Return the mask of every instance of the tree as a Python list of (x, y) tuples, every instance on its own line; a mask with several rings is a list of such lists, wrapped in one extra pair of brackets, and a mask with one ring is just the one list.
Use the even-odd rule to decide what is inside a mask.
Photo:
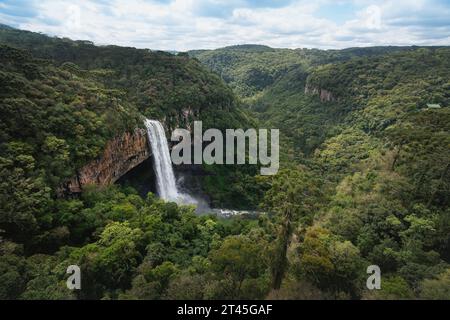
[(250, 279), (256, 279), (260, 277), (266, 268), (266, 260), (264, 256), (264, 243), (258, 243), (254, 241), (247, 236), (240, 235), (238, 236), (230, 236), (225, 239), (219, 248), (211, 251), (209, 255), (212, 270), (221, 274), (225, 275), (225, 278), (230, 280), (231, 284), (230, 289), (222, 298), (237, 299), (241, 298), (243, 280)]
[(4, 300), (11, 299), (17, 299), (25, 288), (28, 277), (27, 263), (25, 258), (22, 256), (23, 252), (22, 246), (12, 242), (6, 241), (0, 237), (0, 299)]
[(436, 300), (450, 300), (450, 267), (447, 270), (434, 279), (426, 279), (421, 282), (420, 287), (420, 292), (419, 297), (423, 299)]
[[(35, 158), (30, 154), (31, 150), (30, 146), (24, 143), (16, 142), (11, 142), (2, 146), (0, 158), (0, 228), (6, 231), (6, 235), (12, 239), (16, 239), (22, 242), (31, 240), (29, 236), (36, 233), (40, 227), (48, 228), (51, 224), (52, 217), (48, 211), (52, 203), (50, 196), (50, 189), (46, 183), (42, 173), (36, 170), (37, 163)], [(1, 155), (5, 152), (5, 156)]]
[(288, 247), (290, 243), (293, 231), (299, 222), (308, 223), (318, 206), (318, 201), (320, 194), (317, 181), (313, 179), (312, 175), (304, 170), (282, 170), (271, 181), (271, 188), (265, 195), (262, 206), (271, 212), (275, 213), (279, 228), (271, 267), (272, 271), (272, 288), (276, 290), (280, 288), (288, 263), (286, 255)]
[(72, 252), (65, 263), (67, 266), (73, 264), (78, 265), (83, 271), (83, 285), (85, 289), (80, 292), (81, 297), (86, 298), (100, 298), (104, 296), (106, 292), (126, 288), (130, 282), (134, 271), (138, 265), (142, 258), (139, 250), (141, 246), (142, 235), (142, 231), (138, 229), (132, 229), (128, 222), (112, 222), (105, 228), (97, 242), (77, 249)]
[(369, 300), (373, 299), (378, 300), (390, 300), (413, 299), (415, 295), (406, 281), (406, 280), (399, 276), (387, 276), (382, 278), (381, 290), (377, 290), (367, 291), (363, 294), (363, 299), (367, 299)]
[(294, 266), (295, 273), (298, 279), (305, 279), (315, 285), (320, 289), (331, 292), (336, 295), (343, 293), (348, 294), (353, 297), (357, 297), (362, 284), (362, 276), (365, 272), (363, 261), (360, 256), (359, 250), (350, 241), (342, 241), (328, 230), (318, 226), (314, 226), (307, 229), (304, 240), (299, 247), (299, 258)]
[(184, 275), (181, 275), (172, 279), (164, 296), (164, 298), (171, 300), (201, 300), (204, 298), (203, 294), (204, 289), (207, 284), (207, 280), (206, 280), (204, 275), (188, 274)]

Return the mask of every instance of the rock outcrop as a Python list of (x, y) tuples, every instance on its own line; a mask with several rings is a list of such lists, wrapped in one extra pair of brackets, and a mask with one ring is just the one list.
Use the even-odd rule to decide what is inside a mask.
[(318, 95), (321, 101), (322, 102), (326, 102), (335, 101), (336, 99), (333, 94), (333, 93), (325, 89), (321, 88), (314, 87), (307, 85), (305, 87), (305, 94), (316, 95)]
[(168, 134), (168, 138), (170, 141), (171, 134), (175, 129), (180, 128), (184, 128), (192, 132), (193, 128), (192, 127), (194, 121), (200, 119), (200, 111), (198, 108), (186, 107), (180, 110), (177, 114), (169, 116), (164, 117), (162, 120), (163, 125), (167, 129), (166, 134)]
[(97, 159), (89, 163), (77, 171), (76, 175), (68, 181), (62, 185), (58, 192), (62, 196), (81, 192), (84, 186), (92, 184), (104, 186), (113, 183), (129, 171), (150, 157), (151, 154), (148, 142), (147, 134), (145, 129), (137, 129), (133, 132), (127, 132), (109, 141), (106, 146), (101, 156)]

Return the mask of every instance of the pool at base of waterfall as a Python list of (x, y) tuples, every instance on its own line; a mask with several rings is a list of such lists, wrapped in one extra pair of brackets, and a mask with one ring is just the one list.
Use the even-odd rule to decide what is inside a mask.
[(212, 213), (221, 218), (225, 218), (227, 219), (235, 217), (242, 216), (249, 218), (256, 218), (261, 215), (266, 214), (263, 212), (251, 210), (240, 210), (222, 209), (216, 208), (218, 209), (211, 209), (211, 213)]

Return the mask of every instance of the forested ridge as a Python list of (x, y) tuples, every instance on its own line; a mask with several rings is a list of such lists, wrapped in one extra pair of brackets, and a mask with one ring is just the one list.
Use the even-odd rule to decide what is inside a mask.
[[(435, 290), (436, 297), (445, 298), (448, 275), (450, 225), (449, 206), (450, 184), (449, 162), (450, 156), (449, 110), (450, 86), (450, 49), (446, 47), (392, 47), (354, 48), (343, 50), (275, 49), (263, 46), (244, 45), (208, 51), (194, 51), (189, 53), (224, 78), (235, 90), (263, 127), (281, 129), (284, 167), (291, 168), (285, 179), (274, 177), (280, 184), (276, 198), (281, 198), (280, 203), (270, 205), (291, 227), (279, 231), (289, 245), (283, 265), (280, 261), (279, 269), (287, 268), (287, 279), (278, 294), (293, 298), (306, 282), (312, 283), (322, 290), (336, 292), (338, 273), (351, 274), (350, 264), (341, 272), (332, 257), (336, 249), (327, 244), (331, 238), (342, 242), (340, 255), (354, 256), (352, 264), (357, 271), (358, 258), (380, 266), (388, 275), (382, 290), (374, 293), (362, 293), (362, 298), (413, 298), (428, 290)], [(320, 191), (318, 207), (292, 214), (293, 207), (278, 209), (288, 201), (286, 190), (298, 188), (294, 178), (299, 170), (310, 174)], [(423, 284), (440, 283), (442, 287), (422, 289)], [(265, 200), (274, 190), (274, 184), (265, 194)], [(347, 293), (354, 294), (348, 282)], [(310, 244), (308, 236), (313, 236), (314, 242)], [(306, 200), (292, 201), (298, 205)], [(356, 273), (349, 277), (357, 279)]]
[[(450, 131), (450, 48), (389, 47), (361, 48), (341, 50), (275, 49), (263, 46), (246, 45), (179, 55), (111, 46), (98, 47), (88, 42), (54, 38), (1, 26), (0, 31), (0, 263), (0, 299), (450, 299), (450, 208)], [(133, 188), (114, 185), (104, 188), (91, 186), (74, 198), (57, 198), (55, 189), (78, 168), (98, 156), (107, 141), (118, 134), (142, 126), (142, 116), (164, 120), (168, 127), (184, 126), (196, 118), (204, 121), (206, 127), (233, 128), (256, 126), (281, 129), (282, 169), (274, 176), (258, 176), (255, 166), (207, 166), (203, 186), (215, 205), (248, 209), (257, 207), (266, 213), (257, 218), (237, 217), (225, 220), (211, 215), (197, 216), (193, 208), (164, 202), (151, 193), (142, 198)], [(66, 289), (66, 267), (75, 264), (82, 269), (82, 291)], [(382, 271), (382, 290), (369, 291), (366, 287), (367, 266), (376, 264)], [(182, 117), (185, 109), (193, 109), (192, 118)]]

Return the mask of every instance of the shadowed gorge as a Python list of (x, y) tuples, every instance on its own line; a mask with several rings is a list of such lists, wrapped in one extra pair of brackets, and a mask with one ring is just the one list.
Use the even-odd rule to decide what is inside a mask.
[(156, 177), (153, 170), (153, 166), (151, 158), (147, 159), (121, 177), (117, 182), (119, 184), (125, 187), (131, 187), (135, 189), (141, 197), (146, 197), (149, 192), (156, 194), (157, 193), (156, 184)]

